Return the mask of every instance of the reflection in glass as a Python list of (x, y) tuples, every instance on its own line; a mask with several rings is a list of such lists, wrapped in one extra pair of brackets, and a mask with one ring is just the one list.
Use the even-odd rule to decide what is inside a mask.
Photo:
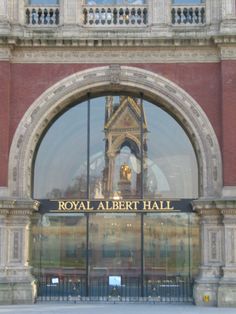
[(144, 271), (146, 281), (150, 283), (158, 282), (158, 280), (180, 278), (194, 278), (197, 274), (200, 261), (199, 240), (199, 229), (197, 216), (191, 214), (183, 213), (173, 214), (170, 213), (166, 214), (146, 214), (144, 220)]
[(58, 275), (62, 276), (85, 275), (86, 263), (86, 219), (83, 214), (72, 214), (68, 215), (58, 214), (45, 214), (41, 216), (38, 215), (33, 218), (31, 225), (31, 248), (30, 252), (31, 254), (30, 263), (34, 268), (34, 274), (42, 273), (45, 276)]
[(78, 106), (73, 107), (56, 120), (47, 132), (39, 148), (35, 162), (34, 183), (34, 198), (42, 199), (77, 198), (86, 198), (87, 194), (87, 140), (86, 136), (87, 128), (87, 108), (86, 103), (83, 103)]
[(145, 0), (85, 0), (86, 4), (91, 5), (120, 5), (126, 4), (140, 5), (145, 4), (148, 2)]
[[(87, 134), (88, 130), (87, 117), (87, 102), (83, 102), (70, 109), (56, 120), (44, 137), (38, 151), (35, 162), (34, 183), (34, 198), (52, 198), (56, 199), (63, 198), (87, 198), (87, 187), (89, 179), (90, 199), (117, 198), (141, 198), (142, 186), (145, 198), (194, 198), (198, 196), (198, 171), (197, 162), (194, 150), (188, 137), (176, 120), (158, 107), (146, 101), (144, 103), (143, 125), (141, 131), (141, 99), (125, 96), (111, 96), (99, 97), (91, 100), (90, 126), (90, 156), (87, 155)], [(87, 161), (89, 161), (89, 178), (87, 171)], [(141, 133), (143, 142), (141, 146)]]
[(94, 215), (90, 215), (89, 234), (89, 247), (90, 255), (89, 264), (90, 274), (89, 272), (91, 295), (92, 295), (97, 293), (95, 288), (98, 282), (102, 280), (108, 281), (109, 276), (113, 275), (120, 276), (123, 284), (129, 284), (133, 295), (139, 295), (137, 281), (139, 279), (141, 271), (140, 269), (141, 253), (141, 238), (140, 215), (136, 214), (96, 214)]

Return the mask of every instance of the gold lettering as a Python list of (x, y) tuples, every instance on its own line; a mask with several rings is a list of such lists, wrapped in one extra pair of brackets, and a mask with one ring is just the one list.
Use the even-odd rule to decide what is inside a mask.
[(108, 211), (114, 210), (115, 211), (121, 210), (122, 211), (138, 211), (138, 206), (141, 202), (143, 210), (148, 211), (170, 211), (174, 210), (170, 200), (151, 201), (147, 200), (139, 201), (123, 201), (125, 200), (117, 201), (100, 201), (96, 207), (94, 207), (95, 202), (87, 201), (67, 200), (69, 201), (58, 201), (58, 211), (70, 211), (74, 210), (81, 211), (89, 211), (93, 210)]
[(143, 210), (151, 210), (151, 201), (143, 201)]
[(131, 201), (127, 201), (126, 204), (126, 208), (124, 209), (129, 210), (133, 210), (132, 204), (134, 203)]
[(109, 201), (106, 201), (106, 208), (104, 209), (108, 210), (112, 210), (113, 209), (112, 204), (110, 208), (109, 206)]
[(134, 210), (137, 210), (137, 205), (141, 202), (137, 201), (134, 201), (132, 202), (134, 206)]
[(160, 210), (164, 210), (167, 209), (163, 207), (163, 205), (164, 201), (160, 201)]
[(77, 207), (79, 203), (79, 201), (72, 201), (73, 206), (74, 208), (72, 209), (77, 210), (78, 208)]
[(73, 202), (69, 201), (65, 202), (65, 210), (68, 210), (69, 211), (73, 209)]
[(119, 209), (122, 210), (126, 210), (126, 202), (124, 201), (120, 201), (119, 204)]
[(78, 210), (82, 211), (80, 210), (86, 210), (86, 206), (85, 206), (84, 202), (81, 201), (78, 207)]
[(119, 210), (119, 202), (117, 201), (113, 201), (112, 204), (112, 209), (115, 210)]
[[(97, 209), (98, 210), (105, 210), (105, 209), (104, 205), (102, 201), (100, 201), (98, 206)], [(108, 203), (107, 201), (106, 203)], [(106, 209), (107, 209), (107, 208), (106, 207)]]
[(94, 210), (94, 207), (92, 207), (90, 201), (87, 201), (87, 206), (86, 210)]
[(65, 206), (64, 201), (59, 201), (58, 204), (58, 210), (65, 210)]
[(151, 209), (154, 210), (159, 210), (159, 207), (157, 202), (155, 201), (154, 201)]
[(170, 207), (171, 205), (171, 201), (166, 201), (167, 205), (167, 209), (170, 210), (174, 210), (174, 207)]

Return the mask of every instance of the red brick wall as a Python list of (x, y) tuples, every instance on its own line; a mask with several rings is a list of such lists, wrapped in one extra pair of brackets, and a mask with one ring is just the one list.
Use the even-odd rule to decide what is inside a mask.
[[(198, 63), (196, 64), (132, 64), (132, 66), (136, 66), (159, 74), (173, 81), (184, 89), (200, 104), (207, 115), (214, 128), (220, 143), (222, 142), (221, 99), (223, 98), (231, 109), (225, 112), (224, 120), (232, 121), (233, 105), (231, 97), (235, 96), (235, 84), (236, 69), (232, 69), (230, 63), (212, 63)], [(3, 140), (3, 151), (0, 156), (2, 170), (0, 173), (0, 185), (4, 185), (7, 181), (6, 166), (6, 157), (9, 151), (8, 140), (8, 132), (11, 140), (17, 127), (24, 113), (37, 97), (48, 88), (60, 80), (76, 72), (101, 65), (87, 64), (11, 64), (11, 81), (6, 79), (9, 75), (9, 68), (6, 63), (4, 70), (0, 70), (0, 85), (3, 92), (0, 93), (1, 98), (8, 113), (8, 99), (9, 81), (11, 84), (10, 115), (11, 117), (10, 122), (9, 133), (6, 126), (6, 131), (7, 137), (0, 134), (1, 144)], [(226, 140), (227, 136), (225, 134), (224, 143), (224, 159), (228, 164), (224, 166), (225, 170), (232, 168), (233, 157), (229, 156), (233, 149), (232, 137), (236, 132), (235, 125), (234, 130), (229, 130), (231, 135), (228, 142)], [(236, 184), (236, 173), (234, 176), (229, 169), (225, 174), (225, 182), (230, 185)], [(6, 115), (4, 108), (1, 105), (0, 114), (0, 119), (5, 120), (4, 115)], [(221, 92), (221, 70), (223, 75), (223, 87), (226, 88), (222, 97)], [(232, 75), (234, 77), (234, 81), (227, 82)], [(234, 151), (236, 151), (235, 144), (234, 145)]]
[(236, 61), (222, 61), (222, 101), (223, 105), (222, 110), (223, 137), (223, 154), (224, 176), (224, 184), (227, 186), (236, 185)]
[(10, 98), (10, 66), (8, 62), (0, 62), (0, 186), (6, 186), (7, 184), (8, 161), (9, 143), (9, 113), (10, 107), (9, 102)]

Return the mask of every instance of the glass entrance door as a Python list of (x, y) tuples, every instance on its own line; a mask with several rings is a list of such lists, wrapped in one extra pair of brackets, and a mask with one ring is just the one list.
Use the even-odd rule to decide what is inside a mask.
[(89, 244), (90, 248), (89, 269), (90, 297), (135, 297), (140, 296), (141, 270), (141, 258), (142, 254), (141, 249), (141, 223), (140, 214), (98, 214), (90, 215), (89, 222)]
[(197, 216), (192, 213), (182, 213), (113, 213), (77, 214), (45, 214), (33, 218), (32, 226), (31, 264), (33, 268), (33, 272), (39, 283), (39, 296), (46, 300), (64, 300), (89, 298), (91, 300), (106, 300), (113, 299), (130, 301), (140, 299), (148, 300), (153, 299), (161, 301), (184, 301), (191, 300), (192, 292), (191, 284), (198, 271), (199, 259), (199, 230)]

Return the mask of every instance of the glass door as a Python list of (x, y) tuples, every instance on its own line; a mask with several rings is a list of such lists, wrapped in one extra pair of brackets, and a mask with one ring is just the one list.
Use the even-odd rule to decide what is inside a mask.
[(106, 214), (98, 214), (90, 215), (89, 220), (89, 249), (90, 253), (89, 260), (89, 271), (90, 297), (136, 297), (140, 295), (141, 255), (141, 223), (140, 214), (113, 214), (110, 213)]

